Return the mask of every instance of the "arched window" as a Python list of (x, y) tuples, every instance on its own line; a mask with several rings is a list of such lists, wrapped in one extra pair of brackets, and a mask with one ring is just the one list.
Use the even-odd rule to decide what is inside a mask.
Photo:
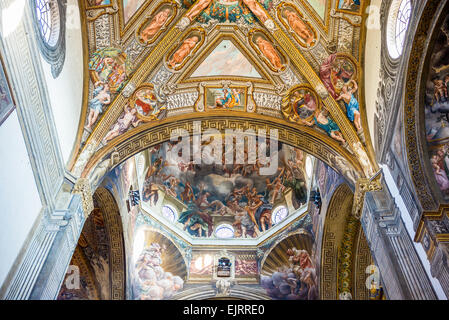
[(168, 220), (172, 222), (176, 222), (178, 219), (178, 215), (177, 210), (173, 207), (168, 205), (164, 205), (162, 208), (162, 215)]
[(307, 156), (305, 166), (305, 168), (308, 179), (310, 179), (312, 178), (313, 170), (313, 162), (311, 157), (309, 156)]
[(60, 74), (65, 58), (65, 20), (66, 4), (59, 0), (29, 0), (31, 4), (35, 28), (35, 32), (38, 40), (38, 45), (45, 60), (51, 65), (52, 74), (55, 78)]
[[(36, 0), (36, 4), (35, 8), (36, 12), (36, 16), (39, 26), (39, 30), (42, 37), (45, 42), (50, 45), (54, 45), (56, 41), (55, 41), (58, 37), (60, 31), (59, 27), (59, 23), (57, 20), (57, 15), (53, 15), (54, 17), (52, 20), (52, 6), (58, 6), (57, 2), (51, 2), (48, 0)], [(55, 7), (54, 11), (58, 9)]]
[(229, 239), (234, 237), (234, 229), (231, 225), (227, 224), (221, 224), (223, 225), (219, 225), (215, 230), (215, 234), (217, 238), (225, 239)]
[(272, 224), (275, 225), (279, 223), (285, 219), (288, 215), (288, 209), (284, 206), (279, 206), (273, 211), (272, 216)]
[(392, 59), (396, 59), (400, 57), (403, 51), (404, 45), (409, 24), (411, 15), (412, 7), (410, 0), (394, 0), (391, 5), (387, 25), (387, 44), (389, 53)]

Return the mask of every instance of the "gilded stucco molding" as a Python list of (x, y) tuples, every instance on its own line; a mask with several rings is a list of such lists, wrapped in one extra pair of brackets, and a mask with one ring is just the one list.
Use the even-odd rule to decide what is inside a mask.
[(352, 210), (352, 214), (355, 218), (359, 220), (362, 214), (364, 203), (366, 193), (369, 192), (381, 191), (383, 187), (382, 184), (382, 175), (379, 171), (373, 178), (369, 179), (359, 179), (356, 184), (356, 188), (354, 198), (354, 202)]
[(73, 194), (77, 194), (81, 196), (82, 204), (84, 215), (86, 219), (93, 210), (94, 209), (93, 196), (89, 180), (84, 178), (79, 178), (74, 187), (72, 192)]

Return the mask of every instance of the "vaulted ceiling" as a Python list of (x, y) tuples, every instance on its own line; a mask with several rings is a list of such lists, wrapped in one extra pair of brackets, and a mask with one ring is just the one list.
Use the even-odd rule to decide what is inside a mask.
[(93, 184), (112, 167), (145, 149), (168, 140), (172, 131), (182, 128), (192, 133), (194, 120), (201, 120), (202, 130), (213, 128), (223, 131), (227, 128), (279, 130), (279, 140), (303, 150), (328, 164), (347, 177), (352, 185), (357, 178), (370, 178), (377, 170), (368, 129), (364, 98), (363, 44), (365, 40), (364, 13), (369, 1), (317, 0), (280, 1), (276, 0), (244, 0), (240, 1), (212, 0), (187, 1), (87, 0), (81, 4), (84, 41), (84, 103), (78, 135), (77, 149), (70, 164), (74, 176), (90, 177)]

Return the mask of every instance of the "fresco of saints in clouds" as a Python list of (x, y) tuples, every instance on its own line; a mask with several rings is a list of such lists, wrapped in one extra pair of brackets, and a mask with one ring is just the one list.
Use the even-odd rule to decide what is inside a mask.
[(162, 257), (162, 253), (165, 248), (161, 247), (158, 243), (152, 243), (142, 251), (135, 265), (135, 295), (137, 300), (158, 300), (169, 299), (177, 292), (183, 288), (184, 282), (179, 276), (176, 276), (169, 272), (166, 272), (162, 266), (163, 262)]
[(261, 285), (272, 299), (283, 300), (316, 300), (319, 298), (318, 293), (318, 283), (317, 279), (316, 268), (309, 254), (306, 250), (299, 250), (293, 247), (287, 250), (286, 254), (288, 257), (289, 265), (281, 267), (270, 276), (261, 275)]
[[(233, 225), (235, 231), (234, 237), (252, 238), (260, 235), (271, 228), (271, 213), (273, 208), (279, 204), (285, 203), (287, 194), (296, 209), (301, 208), (308, 200), (307, 183), (304, 167), (304, 160), (306, 156), (303, 152), (281, 144), (274, 156), (278, 157), (279, 169), (276, 173), (269, 176), (260, 176), (259, 171), (261, 166), (259, 162), (253, 164), (249, 163), (247, 150), (243, 155), (243, 159), (237, 154), (224, 155), (221, 164), (204, 164), (210, 162), (203, 160), (203, 164), (195, 165), (192, 158), (186, 163), (174, 158), (171, 151), (176, 147), (176, 143), (165, 143), (148, 150), (150, 160), (142, 190), (142, 199), (147, 205), (155, 207), (163, 196), (164, 201), (182, 202), (183, 206), (177, 222), (178, 226), (194, 237), (211, 237), (218, 221), (225, 221)], [(225, 159), (233, 156), (233, 162), (242, 164), (226, 164)]]

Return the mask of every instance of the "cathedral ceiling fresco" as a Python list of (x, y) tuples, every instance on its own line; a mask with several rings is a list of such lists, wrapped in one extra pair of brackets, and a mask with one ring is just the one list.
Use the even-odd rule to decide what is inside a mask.
[[(83, 21), (85, 49), (85, 94), (76, 152), (71, 162), (73, 176), (87, 179), (92, 189), (103, 185), (114, 194), (124, 212), (122, 218), (127, 259), (128, 296), (137, 299), (161, 299), (182, 298), (199, 291), (198, 287), (216, 280), (216, 290), (226, 295), (226, 279), (234, 279), (241, 285), (250, 285), (257, 298), (313, 300), (320, 297), (321, 240), (325, 214), (320, 216), (320, 204), (312, 204), (319, 190), (326, 191), (345, 181), (356, 191), (356, 199), (363, 200), (357, 193), (361, 179), (372, 178), (378, 169), (375, 163), (365, 114), (363, 73), (364, 11), (369, 1), (323, 0), (232, 0), (164, 1), (107, 0), (83, 2), (81, 6)], [(259, 173), (268, 166), (258, 161), (250, 162), (250, 141), (260, 131), (268, 133), (276, 130), (277, 136), (256, 142), (270, 150), (271, 161), (277, 164), (275, 170), (266, 174)], [(248, 136), (236, 140), (236, 150), (227, 150), (228, 129), (245, 131)], [(214, 159), (204, 159), (204, 153), (207, 148), (224, 150)], [(193, 151), (187, 155), (182, 147), (186, 140), (193, 145)], [(200, 147), (195, 152), (195, 142), (199, 134)], [(237, 143), (243, 143), (242, 153), (237, 151)], [(329, 185), (319, 184), (328, 175)], [(348, 201), (347, 212), (356, 209)], [(203, 156), (200, 163), (196, 162), (197, 153)], [(173, 134), (177, 137), (186, 139), (171, 140)], [(345, 224), (338, 231), (344, 233)]]
[[(170, 226), (190, 237), (216, 239), (221, 237), (217, 234), (217, 226), (228, 225), (230, 232), (225, 238), (234, 238), (249, 239), (258, 238), (290, 215), (304, 214), (308, 201), (314, 163), (314, 159), (300, 150), (284, 144), (277, 147), (276, 154), (278, 164), (277, 168), (267, 175), (260, 175), (260, 163), (248, 164), (243, 161), (235, 161), (243, 164), (196, 165), (193, 160), (193, 155), (186, 163), (172, 158), (170, 151), (174, 146), (167, 142), (150, 149), (137, 157), (141, 160), (140, 185), (142, 208), (149, 213), (159, 218), (165, 214), (164, 210), (173, 210), (176, 217), (168, 216)], [(248, 153), (241, 153), (244, 158), (248, 158)]]
[[(147, 300), (174, 299), (186, 299), (236, 296), (240, 289), (245, 298), (268, 299), (309, 300), (334, 297), (343, 291), (356, 294), (355, 288), (362, 290), (358, 298), (367, 298), (364, 279), (366, 267), (370, 260), (369, 247), (360, 248), (356, 237), (360, 222), (351, 216), (353, 193), (345, 178), (326, 165), (300, 150), (284, 144), (278, 146), (279, 169), (272, 176), (260, 177), (255, 166), (237, 165), (196, 165), (192, 163), (172, 162), (169, 151), (177, 146), (166, 142), (142, 152), (119, 165), (109, 173), (99, 190), (110, 190), (119, 203), (126, 246), (126, 260), (127, 298)], [(231, 233), (218, 231), (225, 225), (233, 229)], [(91, 238), (86, 224), (85, 236), (80, 243)], [(359, 249), (363, 251), (364, 261), (358, 261)], [(322, 190), (322, 199), (316, 200), (317, 190)], [(63, 292), (65, 298), (71, 299), (69, 293)], [(96, 218), (96, 210), (89, 217)], [(328, 281), (338, 277), (339, 281)], [(327, 236), (323, 238), (323, 229)]]
[[(248, 128), (262, 122), (266, 129), (278, 127), (284, 130), (278, 140), (299, 148), (327, 163), (339, 171), (352, 170), (360, 177), (371, 177), (376, 170), (367, 124), (364, 104), (362, 44), (365, 38), (363, 8), (369, 4), (364, 1), (297, 0), (293, 1), (252, 0), (232, 1), (221, 0), (179, 1), (127, 1), (85, 1), (81, 7), (85, 32), (85, 102), (79, 130), (77, 148), (71, 163), (72, 172), (76, 176), (89, 177), (95, 169), (107, 167), (103, 174), (119, 163), (149, 147), (168, 140), (172, 131), (178, 126), (190, 127), (186, 122), (201, 119), (203, 126), (223, 129), (230, 124)], [(119, 152), (114, 160), (113, 151)]]
[[(186, 297), (200, 286), (216, 281), (216, 289), (226, 295), (226, 279), (235, 279), (240, 285), (251, 285), (257, 298), (313, 300), (320, 297), (321, 239), (324, 221), (319, 204), (312, 205), (318, 189), (329, 190), (335, 187), (318, 185), (314, 175), (318, 172), (338, 184), (345, 182), (357, 191), (361, 180), (373, 177), (378, 168), (375, 163), (365, 114), (363, 75), (364, 10), (368, 1), (312, 0), (281, 1), (275, 0), (232, 0), (165, 1), (107, 0), (83, 2), (81, 7), (85, 34), (85, 101), (79, 129), (77, 151), (71, 162), (71, 169), (74, 176), (88, 179), (91, 189), (103, 185), (125, 203), (122, 218), (127, 259), (128, 296), (137, 299), (166, 299)], [(277, 131), (277, 136), (256, 142), (270, 149), (271, 162), (276, 161), (276, 170), (266, 174), (259, 173), (267, 167), (258, 160), (250, 163), (250, 140), (259, 132)], [(227, 129), (246, 131), (248, 135), (235, 144), (243, 143), (243, 152), (226, 149)], [(216, 159), (204, 159), (204, 153), (207, 148), (224, 150)], [(186, 156), (182, 146), (186, 140), (193, 145), (193, 151)], [(195, 142), (199, 134), (200, 147), (195, 152)], [(197, 153), (203, 156), (201, 164), (195, 161)], [(182, 138), (174, 141), (170, 137), (174, 134)], [(354, 208), (347, 204), (348, 213)]]

